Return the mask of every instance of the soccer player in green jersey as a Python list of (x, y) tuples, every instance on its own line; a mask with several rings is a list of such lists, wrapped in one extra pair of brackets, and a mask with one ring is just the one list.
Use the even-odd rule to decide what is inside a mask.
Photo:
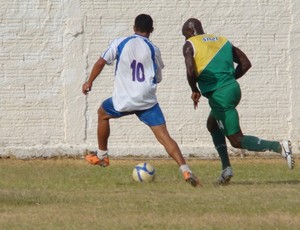
[[(289, 168), (293, 170), (294, 164), (294, 159), (292, 154), (290, 141), (283, 141), (281, 142), (264, 140), (254, 136), (244, 135), (239, 124), (239, 117), (236, 108), (241, 98), (241, 91), (237, 79), (243, 76), (251, 67), (251, 63), (245, 54), (238, 48), (234, 46), (224, 37), (211, 34), (205, 34), (200, 21), (194, 18), (190, 18), (183, 24), (182, 33), (186, 39), (183, 49), (183, 53), (185, 60), (187, 79), (192, 91), (191, 97), (193, 101), (195, 110), (197, 108), (199, 100), (202, 95), (207, 98), (211, 111), (207, 120), (207, 128), (211, 135), (213, 142), (222, 162), (222, 170), (221, 175), (218, 179), (219, 184), (227, 184), (233, 175), (233, 172), (228, 155), (225, 137), (227, 138), (233, 147), (253, 151), (265, 151), (267, 150), (279, 153), (286, 159)], [(234, 63), (237, 64), (235, 68)]]

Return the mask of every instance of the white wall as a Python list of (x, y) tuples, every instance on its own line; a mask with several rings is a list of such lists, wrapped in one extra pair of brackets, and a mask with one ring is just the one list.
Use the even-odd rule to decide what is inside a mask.
[[(243, 91), (243, 97), (239, 109), (241, 124), (244, 133), (258, 136), (265, 139), (280, 140), (288, 138), (293, 142), (294, 152), (299, 152), (298, 145), (300, 141), (300, 106), (298, 101), (300, 97), (299, 69), (300, 57), (300, 14), (300, 4), (298, 0), (242, 0), (238, 1), (222, 0), (159, 1), (77, 0), (5, 0), (0, 2), (0, 87), (0, 156), (14, 155), (20, 157), (82, 154), (86, 149), (97, 147), (96, 133), (97, 119), (97, 110), (102, 100), (110, 96), (112, 91), (114, 67), (107, 66), (100, 77), (95, 82), (92, 92), (86, 98), (81, 92), (81, 85), (87, 78), (93, 65), (112, 39), (119, 36), (131, 35), (135, 16), (141, 13), (148, 13), (153, 17), (155, 29), (150, 40), (160, 47), (165, 64), (164, 78), (158, 89), (158, 97), (166, 118), (170, 133), (183, 150), (184, 155), (192, 154), (206, 156), (215, 154), (210, 136), (206, 129), (206, 121), (209, 111), (206, 99), (202, 98), (198, 110), (194, 111), (190, 97), (190, 90), (186, 80), (182, 52), (184, 38), (181, 34), (181, 26), (189, 17), (195, 17), (201, 20), (206, 32), (227, 36), (232, 43), (244, 50), (252, 62), (253, 68), (239, 81)], [(115, 155), (138, 155), (142, 154), (159, 155), (166, 155), (164, 149), (156, 142), (149, 129), (135, 117), (132, 116), (111, 121), (111, 136), (109, 142), (110, 154)]]

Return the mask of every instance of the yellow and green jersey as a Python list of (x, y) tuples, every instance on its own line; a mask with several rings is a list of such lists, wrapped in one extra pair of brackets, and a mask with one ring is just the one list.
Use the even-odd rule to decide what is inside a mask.
[(229, 84), (236, 81), (234, 75), (235, 70), (233, 60), (232, 45), (225, 37), (217, 36), (210, 34), (204, 34), (192, 37), (187, 40), (192, 44), (194, 52), (195, 71), (197, 76), (198, 85), (203, 95), (206, 93), (210, 92)]

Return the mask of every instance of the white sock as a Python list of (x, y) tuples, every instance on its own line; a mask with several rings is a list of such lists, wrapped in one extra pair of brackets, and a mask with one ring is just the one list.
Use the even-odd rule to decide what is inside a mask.
[(108, 150), (103, 150), (97, 149), (97, 157), (101, 160), (108, 156)]
[(191, 174), (192, 172), (188, 165), (186, 164), (182, 165), (180, 167), (181, 172), (184, 173), (186, 171), (190, 172)]

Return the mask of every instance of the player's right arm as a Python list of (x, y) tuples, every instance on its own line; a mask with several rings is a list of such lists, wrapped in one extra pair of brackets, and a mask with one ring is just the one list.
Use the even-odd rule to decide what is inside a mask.
[(87, 95), (88, 92), (91, 91), (93, 83), (93, 82), (101, 72), (103, 69), (107, 61), (102, 58), (100, 58), (94, 65), (92, 69), (91, 73), (88, 80), (83, 84), (82, 89), (82, 93), (86, 95)]
[(162, 70), (164, 67), (164, 63), (161, 56), (161, 53), (158, 47), (154, 46), (155, 50), (155, 59), (157, 67), (156, 73), (157, 83), (160, 83), (162, 80)]
[(196, 109), (198, 105), (199, 100), (201, 96), (201, 94), (197, 86), (197, 77), (195, 71), (194, 57), (194, 53), (193, 48), (190, 42), (186, 42), (183, 47), (183, 55), (185, 59), (186, 71), (187, 79), (190, 87), (192, 91), (191, 99), (193, 100), (194, 105), (194, 109)]

